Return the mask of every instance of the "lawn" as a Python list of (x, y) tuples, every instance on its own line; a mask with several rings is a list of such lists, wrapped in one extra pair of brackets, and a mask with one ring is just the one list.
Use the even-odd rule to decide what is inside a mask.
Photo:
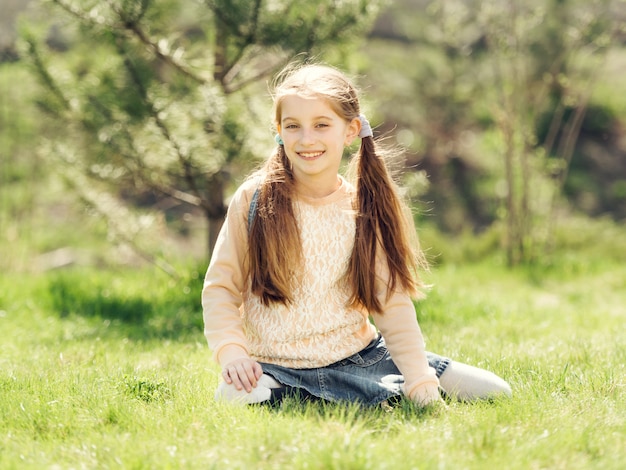
[(405, 402), (391, 410), (335, 405), (286, 403), (282, 408), (235, 408), (212, 401), (220, 370), (213, 364), (202, 334), (199, 301), (201, 271), (175, 283), (163, 273), (147, 269), (122, 271), (89, 269), (37, 274), (0, 275), (0, 322), (2, 334), (0, 357), (0, 469), (55, 468), (193, 468), (428, 469), (621, 469), (626, 461), (626, 401), (624, 393), (626, 353), (626, 264), (609, 260), (589, 262), (563, 257), (558, 266), (509, 270), (494, 261), (460, 265), (447, 264), (433, 269), (427, 280), (434, 285), (428, 299), (418, 305), (418, 316), (431, 350), (495, 371), (512, 383), (513, 399), (477, 404), (450, 403), (446, 409), (423, 411)]

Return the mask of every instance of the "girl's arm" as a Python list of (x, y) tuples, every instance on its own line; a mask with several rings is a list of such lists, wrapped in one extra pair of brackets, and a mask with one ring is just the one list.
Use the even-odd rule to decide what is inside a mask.
[(401, 292), (396, 292), (387, 300), (386, 295), (380, 300), (384, 307), (384, 314), (373, 314), (374, 320), (385, 340), (388, 349), (394, 362), (398, 367), (405, 379), (405, 393), (411, 400), (422, 405), (441, 401), (439, 390), (439, 383), (434, 369), (429, 366), (426, 355), (425, 344), (422, 333), (417, 321), (415, 308), (409, 295)]
[(233, 197), (225, 220), (217, 240), (205, 278), (202, 294), (203, 315), (205, 328), (204, 333), (216, 361), (223, 367), (234, 362), (249, 359), (248, 346), (242, 327), (241, 308), (243, 301), (242, 293), (245, 287), (245, 263), (248, 245), (247, 232), (247, 212), (254, 186), (245, 182), (237, 191)]

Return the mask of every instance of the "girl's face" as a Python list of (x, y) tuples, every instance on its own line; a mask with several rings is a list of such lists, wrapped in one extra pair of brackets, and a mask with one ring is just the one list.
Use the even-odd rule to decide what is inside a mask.
[(351, 144), (360, 131), (360, 122), (357, 117), (348, 123), (334, 111), (326, 100), (319, 98), (306, 98), (293, 94), (284, 97), (281, 104), (281, 120), (278, 124), (278, 130), (283, 140), (286, 154), (292, 165), (293, 173), (297, 183), (303, 183), (310, 187), (316, 187), (322, 191), (331, 187), (335, 188), (344, 147)]

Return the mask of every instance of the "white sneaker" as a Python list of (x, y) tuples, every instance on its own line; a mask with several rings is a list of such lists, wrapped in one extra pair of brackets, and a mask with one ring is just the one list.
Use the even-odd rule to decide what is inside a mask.
[(268, 375), (263, 374), (257, 383), (257, 386), (248, 393), (245, 389), (237, 390), (235, 386), (222, 381), (219, 385), (215, 393), (215, 400), (229, 402), (235, 404), (242, 405), (259, 403), (270, 400), (271, 394), (271, 388), (281, 388), (280, 383)]

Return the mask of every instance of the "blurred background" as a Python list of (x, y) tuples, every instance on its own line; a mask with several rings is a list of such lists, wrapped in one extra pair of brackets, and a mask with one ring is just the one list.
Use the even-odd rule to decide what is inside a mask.
[(368, 0), (273, 1), (239, 0), (0, 0), (0, 268), (5, 272), (41, 272), (68, 266), (155, 266), (175, 276), (190, 263), (205, 267), (234, 188), (271, 153), (273, 144), (268, 86), (275, 72), (290, 61), (315, 59), (340, 67), (352, 76), (362, 91), (362, 104), (378, 135), (405, 149), (404, 160), (394, 164), (413, 204), (422, 241), (434, 263), (495, 257), (508, 265), (548, 262), (556, 251), (583, 248), (626, 259), (623, 224), (626, 217), (626, 6), (625, 0), (486, 0), (482, 1)]

